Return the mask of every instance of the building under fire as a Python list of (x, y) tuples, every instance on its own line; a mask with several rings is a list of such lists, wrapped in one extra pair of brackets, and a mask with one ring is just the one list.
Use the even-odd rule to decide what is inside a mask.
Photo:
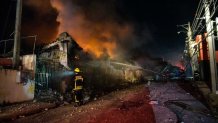
[(19, 70), (13, 70), (9, 68), (12, 66), (12, 58), (1, 58), (0, 61), (1, 67), (0, 82), (0, 103), (8, 103), (20, 102), (28, 100), (32, 100), (35, 98), (40, 98), (44, 95), (51, 96), (54, 92), (60, 94), (64, 94), (68, 88), (72, 88), (73, 84), (71, 83), (73, 82), (72, 78), (74, 74), (73, 69), (76, 67), (80, 67), (82, 71), (85, 78), (85, 86), (89, 92), (94, 92), (91, 95), (97, 94), (94, 91), (105, 91), (112, 90), (118, 88), (124, 84), (122, 83), (133, 83), (138, 82), (143, 80), (143, 74), (146, 72), (143, 72), (142, 68), (129, 65), (124, 65), (114, 64), (108, 59), (96, 59), (92, 58), (88, 53), (85, 53), (79, 45), (73, 39), (68, 33), (64, 32), (65, 33), (60, 34), (58, 38), (54, 42), (44, 46), (35, 54), (29, 54), (20, 56)]

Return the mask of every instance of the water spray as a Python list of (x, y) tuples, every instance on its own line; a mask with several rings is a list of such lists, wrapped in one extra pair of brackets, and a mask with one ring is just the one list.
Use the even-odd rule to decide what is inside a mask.
[(149, 69), (141, 68), (143, 67), (139, 66), (133, 65), (119, 62), (110, 62), (110, 63), (119, 65), (129, 67), (136, 69), (140, 69), (146, 71), (152, 72), (153, 73), (158, 74), (160, 73)]

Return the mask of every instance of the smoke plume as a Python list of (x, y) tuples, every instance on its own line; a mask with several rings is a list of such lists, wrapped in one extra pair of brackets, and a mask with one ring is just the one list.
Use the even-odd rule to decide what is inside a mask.
[(74, 1), (66, 0), (51, 0), (52, 6), (58, 11), (58, 15), (57, 20), (60, 24), (59, 26), (58, 33), (65, 32), (65, 31), (71, 34), (73, 37), (83, 49), (90, 52), (94, 54), (98, 57), (107, 51), (110, 57), (117, 57), (117, 52), (121, 51), (121, 46), (120, 48), (118, 43), (123, 41), (128, 40), (133, 36), (133, 28), (131, 24), (126, 22), (121, 22), (118, 16), (115, 11), (117, 9), (111, 4), (115, 1), (102, 2), (98, 0), (94, 0), (91, 2), (86, 1), (86, 5), (82, 2), (78, 0), (72, 0)]
[(23, 30), (25, 35), (38, 35), (37, 44), (48, 43), (54, 41), (60, 33), (64, 32), (68, 32), (81, 47), (86, 51), (92, 54), (97, 57), (110, 58), (116, 59), (122, 61), (126, 61), (127, 59), (136, 61), (139, 59), (150, 59), (147, 56), (149, 48), (151, 47), (150, 43), (154, 40), (152, 36), (152, 32), (147, 23), (145, 22), (141, 23), (136, 21), (139, 19), (135, 19), (134, 13), (129, 12), (129, 9), (125, 8), (124, 1), (112, 0), (105, 0), (107, 1), (99, 0), (51, 0), (47, 1), (41, 0), (26, 0), (23, 12), (24, 12), (24, 17), (22, 21), (23, 25)]
[[(55, 21), (56, 18), (58, 14), (56, 10), (55, 9), (51, 7), (50, 1), (46, 0), (25, 0), (24, 3), (23, 7), (22, 26), (22, 35), (24, 36), (28, 36), (37, 35), (37, 42), (35, 43), (40, 44), (47, 43), (51, 42), (55, 40), (58, 33), (58, 29), (59, 23)], [(34, 42), (31, 40), (26, 43), (31, 44)]]

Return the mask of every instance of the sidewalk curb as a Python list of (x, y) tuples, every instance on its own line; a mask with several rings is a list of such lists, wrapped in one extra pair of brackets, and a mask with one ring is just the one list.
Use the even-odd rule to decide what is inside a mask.
[(211, 91), (207, 84), (203, 81), (197, 81), (196, 80), (195, 85), (203, 97), (206, 101), (207, 104), (214, 115), (218, 116), (218, 95), (216, 94), (211, 93)]

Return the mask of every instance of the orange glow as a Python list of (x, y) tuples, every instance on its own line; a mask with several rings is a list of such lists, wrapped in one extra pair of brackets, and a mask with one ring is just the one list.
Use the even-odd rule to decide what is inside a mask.
[(179, 60), (174, 62), (174, 65), (178, 67), (182, 70), (185, 70), (185, 66), (186, 68), (185, 64), (186, 64), (184, 60), (185, 59), (181, 59)]
[(180, 60), (180, 62), (177, 62), (176, 65), (178, 67), (182, 70), (185, 70), (184, 63), (183, 64)]
[(132, 27), (126, 24), (121, 25), (117, 23), (112, 21), (108, 21), (107, 23), (101, 22), (94, 22), (88, 21), (81, 11), (77, 10), (74, 10), (75, 7), (69, 1), (69, 4), (63, 3), (62, 1), (58, 0), (51, 0), (51, 3), (54, 8), (56, 8), (59, 14), (57, 20), (60, 23), (58, 32), (59, 34), (63, 32), (68, 32), (81, 47), (86, 51), (90, 52), (96, 56), (97, 57), (101, 56), (103, 54), (103, 50), (106, 49), (107, 52), (111, 58), (115, 57), (118, 50), (117, 46), (117, 42), (121, 40), (125, 40), (126, 38), (132, 34)]
[(103, 48), (106, 48), (108, 52), (108, 53), (112, 58), (114, 55), (113, 56), (114, 52), (113, 52), (116, 47), (116, 46), (115, 42), (99, 42), (98, 40), (94, 39), (89, 39), (89, 43), (87, 44), (85, 39), (77, 38), (76, 37), (76, 41), (78, 41), (79, 45), (86, 51), (88, 51), (95, 54), (96, 57), (99, 57), (102, 53), (103, 55)]

